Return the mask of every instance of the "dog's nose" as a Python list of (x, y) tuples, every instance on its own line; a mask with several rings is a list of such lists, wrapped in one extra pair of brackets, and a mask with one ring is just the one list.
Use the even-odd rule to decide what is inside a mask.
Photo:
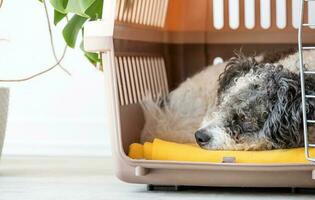
[(211, 138), (207, 133), (206, 135), (205, 130), (201, 129), (197, 131), (196, 130), (195, 136), (196, 140), (199, 145), (204, 145), (208, 143), (210, 143), (208, 142), (212, 139)]

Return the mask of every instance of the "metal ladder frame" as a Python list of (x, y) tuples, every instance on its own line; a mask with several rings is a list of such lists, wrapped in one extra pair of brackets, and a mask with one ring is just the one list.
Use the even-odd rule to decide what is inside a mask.
[(302, 104), (303, 120), (303, 131), (304, 135), (305, 155), (306, 159), (310, 161), (315, 162), (315, 158), (310, 157), (309, 152), (309, 148), (315, 147), (315, 144), (309, 144), (308, 137), (308, 123), (315, 123), (315, 120), (307, 120), (306, 109), (306, 98), (315, 98), (315, 95), (309, 95), (305, 94), (305, 80), (304, 75), (306, 74), (315, 75), (315, 71), (305, 71), (304, 69), (303, 54), (303, 50), (308, 50), (315, 49), (315, 46), (309, 47), (303, 47), (302, 36), (303, 38), (303, 27), (315, 26), (315, 24), (304, 23), (303, 21), (304, 13), (304, 3), (307, 2), (311, 1), (315, 1), (315, 0), (300, 0), (300, 22), (298, 30), (298, 40), (299, 60), (300, 75), (301, 89)]

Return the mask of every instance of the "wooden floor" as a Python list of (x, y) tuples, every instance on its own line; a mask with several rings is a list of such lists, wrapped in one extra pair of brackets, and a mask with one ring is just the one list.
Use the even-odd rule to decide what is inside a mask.
[(142, 200), (146, 199), (163, 200), (173, 199), (190, 200), (214, 199), (218, 200), (222, 199), (226, 200), (231, 199), (274, 199), (315, 199), (315, 194), (294, 194), (284, 191), (265, 191), (249, 189), (197, 189), (174, 192), (160, 191), (145, 191), (147, 186), (123, 183), (114, 177), (112, 167), (113, 166), (110, 158), (64, 157), (3, 157), (0, 163), (0, 200), (97, 200), (126, 200), (135, 199)]

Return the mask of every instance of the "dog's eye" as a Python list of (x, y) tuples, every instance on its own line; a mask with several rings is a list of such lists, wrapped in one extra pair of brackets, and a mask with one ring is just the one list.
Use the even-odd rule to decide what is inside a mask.
[(233, 126), (231, 129), (231, 133), (232, 131), (231, 135), (234, 140), (237, 141), (239, 140), (241, 133), (242, 135), (242, 130), (240, 126), (236, 125), (237, 126)]

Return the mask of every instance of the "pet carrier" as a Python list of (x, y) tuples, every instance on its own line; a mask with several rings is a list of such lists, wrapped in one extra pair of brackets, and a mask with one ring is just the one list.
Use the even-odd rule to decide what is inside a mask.
[[(137, 160), (127, 157), (129, 145), (139, 141), (141, 131), (144, 124), (144, 117), (139, 103), (144, 97), (145, 91), (150, 91), (153, 95), (166, 94), (189, 76), (199, 71), (207, 65), (224, 60), (232, 56), (234, 50), (242, 48), (245, 52), (258, 54), (263, 51), (296, 47), (298, 42), (297, 32), (302, 16), (305, 23), (315, 23), (314, 16), (310, 14), (315, 8), (315, 2), (294, 0), (167, 0), (105, 0), (104, 5), (104, 15), (102, 21), (91, 22), (85, 26), (85, 49), (94, 52), (101, 52), (103, 60), (107, 101), (106, 105), (107, 112), (106, 127), (111, 132), (116, 174), (121, 180), (132, 183), (138, 183), (158, 185), (166, 185), (264, 187), (298, 187), (315, 188), (315, 165), (311, 162), (307, 164), (254, 164), (187, 162), (148, 160)], [(315, 39), (311, 27), (303, 27), (303, 45), (315, 44)], [(304, 5), (304, 13), (299, 14), (299, 5)]]

